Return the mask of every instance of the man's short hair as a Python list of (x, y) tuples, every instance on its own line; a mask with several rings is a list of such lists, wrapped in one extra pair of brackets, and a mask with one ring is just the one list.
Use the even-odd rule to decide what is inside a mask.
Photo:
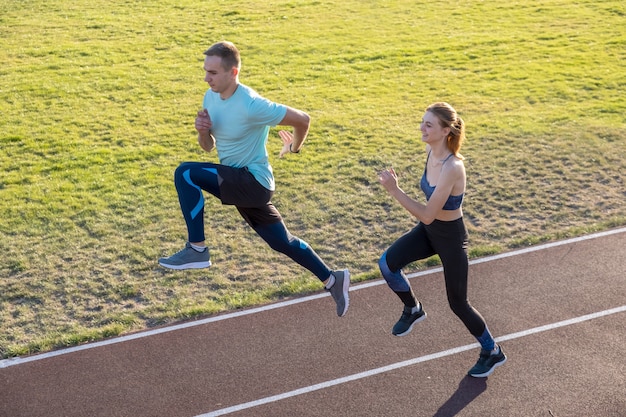
[(222, 41), (214, 44), (208, 49), (204, 53), (204, 55), (209, 56), (217, 56), (222, 58), (222, 65), (224, 69), (228, 70), (234, 67), (240, 69), (241, 63), (240, 54), (236, 46), (231, 42), (226, 41)]

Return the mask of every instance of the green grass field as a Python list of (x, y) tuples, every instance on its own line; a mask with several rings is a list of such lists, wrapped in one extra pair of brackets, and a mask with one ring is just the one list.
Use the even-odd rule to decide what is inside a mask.
[[(0, 4), (0, 244), (0, 356), (7, 357), (42, 351), (319, 290), (321, 284), (307, 271), (266, 247), (231, 207), (207, 200), (207, 236), (215, 266), (203, 271), (169, 272), (157, 266), (156, 259), (182, 248), (186, 233), (172, 180), (174, 168), (184, 160), (217, 160), (199, 149), (193, 123), (207, 86), (203, 81), (202, 52), (215, 41), (227, 39), (238, 44), (244, 61), (240, 80), (269, 98), (307, 111), (313, 117), (310, 135), (302, 154), (277, 159), (281, 143), (274, 129), (269, 145), (278, 186), (274, 201), (292, 232), (310, 243), (332, 268), (349, 267), (356, 281), (378, 278), (376, 262), (383, 250), (416, 222), (377, 184), (376, 170), (391, 165), (400, 173), (400, 186), (422, 198), (418, 185), (425, 158), (418, 128), (424, 107), (435, 101), (449, 101), (467, 122), (468, 140), (463, 149), (469, 176), (465, 209), (473, 257), (615, 227), (626, 224), (626, 97), (626, 10), (622, 1), (572, 1), (567, 0), (422, 2), (408, 1), (246, 1), (144, 0), (129, 2), (93, 0), (2, 0)], [(416, 270), (438, 262), (433, 259), (411, 266)]]

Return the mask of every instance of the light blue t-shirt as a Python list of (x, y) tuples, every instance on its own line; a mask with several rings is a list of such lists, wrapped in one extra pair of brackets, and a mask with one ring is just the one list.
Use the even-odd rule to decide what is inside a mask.
[(266, 146), (268, 138), (269, 128), (278, 124), (286, 116), (287, 106), (275, 103), (262, 97), (249, 87), (239, 84), (233, 95), (225, 100), (221, 99), (219, 93), (208, 90), (204, 96), (203, 107), (207, 110), (212, 122), (212, 133), (216, 140), (216, 147), (220, 164), (239, 168), (246, 167), (259, 183), (271, 191), (275, 190), (275, 185), (272, 168), (269, 163)]

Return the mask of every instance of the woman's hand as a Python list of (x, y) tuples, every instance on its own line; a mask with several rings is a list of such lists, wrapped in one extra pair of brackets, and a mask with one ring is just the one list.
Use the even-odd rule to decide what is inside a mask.
[(378, 175), (379, 181), (387, 191), (391, 193), (398, 189), (397, 175), (392, 167), (388, 168), (390, 169), (385, 169), (381, 171)]

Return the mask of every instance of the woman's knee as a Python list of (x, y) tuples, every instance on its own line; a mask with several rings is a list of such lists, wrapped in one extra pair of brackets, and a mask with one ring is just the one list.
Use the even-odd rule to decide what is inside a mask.
[(453, 301), (449, 300), (449, 306), (452, 312), (457, 316), (461, 318), (465, 316), (468, 312), (470, 309), (469, 304), (458, 301)]
[(472, 335), (479, 337), (483, 332), (486, 326), (486, 324), (480, 313), (475, 310), (467, 300), (462, 301), (458, 300), (449, 301), (450, 307), (454, 314), (461, 320)]
[(410, 291), (410, 286), (405, 276), (403, 275), (401, 270), (393, 271), (390, 268), (387, 262), (387, 252), (384, 252), (378, 261), (378, 265), (380, 270), (383, 277), (386, 281), (388, 285), (393, 291), (397, 291), (402, 292)]
[(467, 316), (472, 314), (473, 310), (467, 298), (463, 296), (454, 294), (448, 294), (448, 300), (449, 306), (452, 312), (457, 316), (462, 319)]

